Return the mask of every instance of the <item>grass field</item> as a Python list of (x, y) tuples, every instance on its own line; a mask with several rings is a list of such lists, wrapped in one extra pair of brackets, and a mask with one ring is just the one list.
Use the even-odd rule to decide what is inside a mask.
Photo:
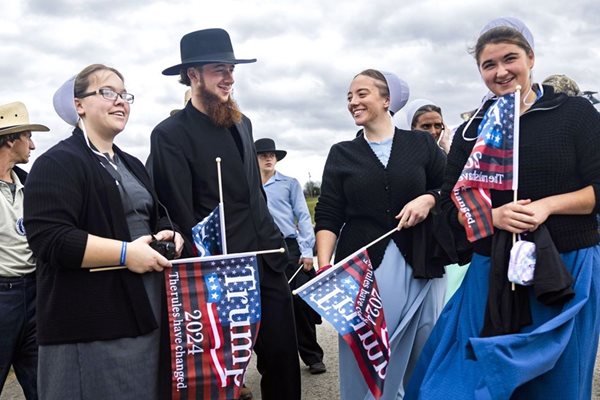
[(306, 199), (309, 210), (313, 224), (314, 226), (314, 209), (318, 199), (318, 197), (307, 197)]

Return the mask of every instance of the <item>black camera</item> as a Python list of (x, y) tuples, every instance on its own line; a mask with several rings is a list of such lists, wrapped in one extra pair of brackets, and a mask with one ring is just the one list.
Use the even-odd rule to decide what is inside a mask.
[(174, 242), (168, 241), (159, 241), (154, 239), (150, 242), (149, 246), (156, 251), (169, 260), (174, 259), (176, 254)]

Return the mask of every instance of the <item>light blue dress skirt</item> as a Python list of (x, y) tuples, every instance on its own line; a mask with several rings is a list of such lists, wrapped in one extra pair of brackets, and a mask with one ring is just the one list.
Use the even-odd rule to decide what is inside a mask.
[[(413, 270), (405, 261), (394, 242), (390, 241), (381, 264), (375, 271), (375, 275), (383, 304), (384, 313), (389, 334), (391, 354), (385, 380), (382, 400), (403, 399), (404, 387), (408, 380), (420, 353), (442, 309), (446, 285), (445, 278), (426, 280), (413, 278)], [(340, 398), (344, 400), (358, 400), (373, 399), (360, 371), (351, 349), (340, 336), (339, 348)]]
[(490, 258), (475, 254), (461, 286), (446, 306), (422, 353), (406, 392), (406, 399), (541, 399), (589, 400), (591, 396), (593, 372), (600, 330), (600, 245), (561, 254), (563, 261), (575, 280), (574, 287), (575, 297), (561, 306), (546, 306), (538, 302), (530, 288), (530, 303), (533, 323), (519, 333), (480, 338), (479, 334), (482, 328), (488, 292), (488, 280), (490, 268)]

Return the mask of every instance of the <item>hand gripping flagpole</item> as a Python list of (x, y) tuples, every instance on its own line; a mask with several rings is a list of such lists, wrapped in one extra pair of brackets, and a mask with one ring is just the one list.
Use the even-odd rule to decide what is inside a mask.
[(396, 227), (368, 244), (364, 246), (359, 249), (335, 264), (322, 273), (318, 275), (300, 287), (292, 291), (292, 294), (296, 295), (298, 292), (302, 291), (306, 287), (322, 279), (330, 274), (335, 270), (344, 264), (349, 260), (353, 258), (357, 253), (361, 252), (380, 241), (387, 237), (395, 232), (400, 230), (400, 228)]
[[(513, 163), (512, 178), (513, 202), (517, 204), (518, 196), (519, 164), (519, 154), (520, 132), (520, 108), (521, 102), (520, 98), (521, 90), (521, 85), (517, 85), (516, 87), (514, 103), (515, 101), (514, 112), (515, 116), (514, 120), (513, 143)], [(512, 241), (513, 247), (516, 242), (516, 234), (512, 233)], [(514, 281), (511, 285), (512, 292), (516, 290)]]
[(225, 217), (223, 197), (223, 191), (221, 169), (221, 158), (217, 156), (216, 160), (217, 166), (218, 179), (219, 201), (219, 206), (220, 210), (219, 214), (220, 218), (221, 239), (222, 249), (222, 254), (225, 255), (228, 253), (227, 248), (226, 234)]

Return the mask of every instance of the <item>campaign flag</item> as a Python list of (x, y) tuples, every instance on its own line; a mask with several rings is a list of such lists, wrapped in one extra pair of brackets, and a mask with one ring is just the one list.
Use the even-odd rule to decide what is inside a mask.
[(172, 400), (196, 399), (225, 400), (238, 398), (259, 328), (261, 315), (260, 292), (256, 255), (232, 255), (206, 257), (204, 260), (175, 264), (165, 271), (171, 354), (172, 376)]
[(492, 208), (490, 190), (516, 190), (518, 183), (518, 114), (515, 108), (517, 95), (513, 93), (499, 97), (486, 112), (478, 128), (478, 138), (451, 194), (451, 198), (465, 218), (465, 227), (468, 239), (472, 242), (490, 235), (494, 232), (493, 228), (491, 208)]
[(357, 252), (348, 258), (342, 265), (328, 269), (312, 280), (295, 291), (300, 297), (333, 326), (351, 348), (366, 383), (375, 399), (379, 399), (382, 395), (386, 370), (390, 355), (388, 335), (381, 298), (379, 294), (373, 269), (366, 249)]
[(192, 236), (197, 250), (200, 257), (215, 255), (219, 255), (223, 253), (222, 239), (223, 231), (222, 233), (221, 214), (220, 204), (210, 213), (210, 214), (192, 228)]

